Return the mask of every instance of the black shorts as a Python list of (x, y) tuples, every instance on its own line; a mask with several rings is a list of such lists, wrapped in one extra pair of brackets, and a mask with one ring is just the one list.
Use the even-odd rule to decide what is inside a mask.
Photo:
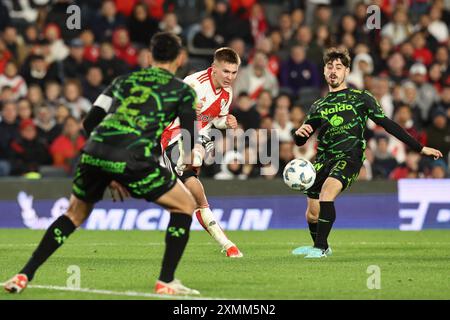
[(94, 203), (102, 199), (105, 190), (113, 179), (125, 187), (133, 198), (144, 199), (148, 201), (154, 201), (174, 187), (176, 183), (176, 176), (169, 170), (160, 164), (157, 158), (139, 157), (123, 150), (121, 152), (115, 149), (109, 147), (110, 150), (101, 154), (86, 152), (82, 153), (76, 171), (72, 189), (73, 194), (78, 198), (89, 203)]
[(179, 142), (176, 142), (166, 148), (163, 153), (164, 161), (167, 167), (184, 183), (187, 179), (191, 177), (195, 177), (198, 178), (198, 177), (195, 171), (191, 170), (186, 170), (184, 171), (178, 170), (177, 165), (178, 160), (180, 156), (180, 146)]
[(316, 161), (314, 164), (316, 171), (316, 178), (314, 184), (309, 189), (304, 192), (308, 197), (314, 199), (318, 199), (323, 185), (325, 181), (328, 177), (332, 177), (338, 180), (342, 183), (343, 187), (342, 192), (346, 189), (355, 181), (359, 174), (362, 163), (362, 161), (351, 158), (341, 158), (339, 159), (332, 159), (320, 161)]

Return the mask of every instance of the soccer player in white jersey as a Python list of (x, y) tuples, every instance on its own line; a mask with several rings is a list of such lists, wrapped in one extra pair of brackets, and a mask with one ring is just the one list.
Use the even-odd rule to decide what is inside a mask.
[[(199, 132), (203, 145), (208, 153), (215, 147), (210, 138), (210, 131), (213, 126), (219, 129), (237, 128), (237, 119), (228, 112), (232, 99), (232, 91), (231, 87), (235, 79), (241, 62), (238, 54), (231, 48), (225, 47), (215, 50), (214, 60), (210, 68), (187, 76), (184, 80), (196, 91), (198, 100), (197, 111), (197, 120), (200, 125)], [(210, 209), (203, 186), (198, 177), (198, 173), (191, 168), (187, 169), (182, 163), (183, 157), (176, 153), (180, 149), (181, 137), (179, 120), (177, 117), (163, 132), (161, 143), (166, 162), (190, 191), (197, 202), (196, 216), (203, 227), (221, 246), (226, 253), (227, 257), (238, 258), (243, 256), (237, 247), (225, 234)], [(198, 161), (203, 161), (201, 157)]]

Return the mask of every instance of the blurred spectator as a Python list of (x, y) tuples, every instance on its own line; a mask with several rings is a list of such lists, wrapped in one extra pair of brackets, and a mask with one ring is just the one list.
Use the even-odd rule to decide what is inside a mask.
[(54, 108), (56, 108), (60, 101), (61, 97), (62, 90), (61, 86), (58, 82), (54, 81), (50, 81), (45, 84), (45, 104), (46, 104)]
[(10, 145), (11, 141), (15, 139), (18, 135), (18, 127), (17, 108), (15, 102), (3, 102), (1, 110), (0, 133), (0, 176), (4, 175), (8, 175), (11, 169), (9, 160), (11, 157), (11, 150)]
[(405, 41), (413, 31), (413, 27), (409, 22), (408, 16), (406, 11), (402, 9), (397, 9), (393, 14), (393, 20), (382, 27), (381, 32), (382, 36), (386, 36), (391, 38), (394, 45), (396, 46)]
[(373, 176), (376, 178), (384, 178), (382, 179), (388, 178), (392, 170), (396, 168), (398, 164), (397, 162), (388, 149), (389, 139), (386, 135), (377, 135), (376, 138), (376, 147), (373, 153), (374, 161), (372, 166)]
[(23, 63), (28, 53), (26, 45), (22, 36), (18, 34), (17, 29), (13, 26), (6, 26), (3, 32), (3, 40), (8, 50), (12, 55), (14, 61), (20, 65)]
[(448, 167), (445, 162), (441, 159), (440, 159), (432, 162), (431, 163), (431, 171), (429, 177), (429, 178), (436, 179), (444, 179), (448, 177), (447, 170), (448, 172)]
[(318, 88), (320, 87), (320, 76), (316, 66), (311, 62), (306, 59), (305, 48), (298, 45), (292, 46), (290, 59), (282, 63), (280, 69), (280, 86), (289, 89), (292, 95), (296, 96), (301, 88), (309, 87)]
[(65, 121), (65, 119), (71, 115), (71, 111), (70, 111), (69, 107), (64, 104), (59, 104), (56, 109), (55, 118), (58, 125), (62, 126)]
[[(268, 64), (267, 67), (272, 74), (276, 77), (278, 77), (280, 65), (280, 61), (278, 56), (274, 53), (272, 42), (270, 38), (264, 37), (259, 40), (256, 44), (255, 48), (255, 52), (260, 51), (267, 55), (268, 60)], [(251, 62), (252, 61), (254, 57), (252, 56)]]
[(25, 98), (21, 98), (17, 103), (17, 109), (18, 119), (21, 123), (22, 120), (31, 119), (34, 117), (33, 113), (33, 109), (31, 103)]
[(345, 34), (349, 34), (353, 36), (357, 42), (360, 42), (363, 38), (364, 37), (363, 33), (361, 29), (357, 28), (357, 22), (355, 18), (352, 14), (345, 14), (341, 19), (339, 26), (339, 29), (337, 35), (337, 39), (340, 43), (341, 42)]
[(307, 56), (320, 70), (323, 70), (324, 64), (322, 59), (323, 55), (323, 51), (332, 44), (331, 33), (330, 35), (329, 29), (324, 25), (320, 25), (314, 32), (313, 39), (309, 48), (308, 47)]
[(27, 59), (29, 63), (25, 62), (24, 68), (22, 74), (28, 85), (35, 84), (39, 85), (43, 89), (46, 82), (51, 81), (55, 81), (60, 82), (60, 78), (58, 74), (57, 66), (53, 63), (46, 62), (44, 56), (40, 55), (32, 55)]
[(211, 60), (214, 54), (214, 51), (224, 43), (223, 37), (217, 34), (214, 20), (210, 17), (204, 17), (201, 22), (200, 30), (193, 35), (192, 42), (188, 41), (188, 49), (191, 54), (195, 56), (200, 56), (205, 57), (208, 61)]
[(103, 77), (102, 70), (96, 66), (91, 66), (88, 70), (86, 75), (82, 83), (83, 90), (83, 94), (92, 104), (106, 87), (103, 83)]
[(56, 61), (63, 61), (69, 54), (69, 50), (61, 37), (61, 31), (57, 24), (49, 23), (45, 28), (44, 33), (45, 38), (49, 42), (50, 50), (50, 56), (49, 61), (53, 62)]
[[(189, 54), (188, 53), (186, 49), (187, 48), (182, 48), (180, 52), (180, 56), (179, 57), (180, 61), (180, 65), (178, 69), (177, 68), (176, 76), (182, 79), (183, 79), (187, 76), (193, 73), (194, 69), (194, 68), (190, 62)], [(142, 49), (139, 54), (138, 58), (139, 60), (139, 64), (140, 68), (146, 68), (151, 66), (151, 54), (149, 50), (147, 49)]]
[(280, 170), (278, 170), (278, 177), (282, 177), (283, 170), (286, 165), (292, 160), (294, 159), (294, 155), (293, 151), (294, 143), (292, 142), (286, 141), (280, 143), (279, 152), (279, 164)]
[(215, 22), (217, 34), (223, 36), (225, 43), (236, 37), (243, 39), (245, 43), (252, 44), (253, 38), (249, 22), (238, 18), (233, 14), (229, 8), (228, 2), (223, 0), (215, 1), (214, 8), (211, 15)]
[(94, 19), (91, 23), (90, 28), (93, 32), (95, 36), (96, 41), (99, 42), (107, 41), (112, 39), (113, 31), (118, 28), (126, 26), (126, 21), (122, 14), (117, 12), (116, 6), (114, 0), (105, 0), (102, 4), (101, 11)]
[(375, 97), (380, 104), (386, 116), (392, 119), (394, 111), (394, 106), (393, 99), (390, 88), (389, 77), (375, 77), (373, 80), (373, 85), (372, 92)]
[(291, 11), (291, 17), (292, 29), (295, 30), (299, 29), (299, 28), (305, 24), (305, 15), (304, 11), (300, 8), (296, 8)]
[(100, 54), (100, 58), (98, 59), (97, 64), (102, 70), (103, 78), (104, 76), (103, 83), (104, 85), (108, 85), (117, 77), (127, 72), (128, 69), (126, 63), (115, 56), (114, 50), (111, 44), (107, 42), (103, 42), (101, 45)]
[(442, 90), (440, 94), (440, 100), (436, 102), (434, 106), (432, 107), (431, 112), (432, 112), (437, 109), (440, 109), (444, 111), (449, 119), (450, 119), (450, 83), (446, 85), (445, 85)]
[(7, 62), (12, 58), (12, 54), (11, 53), (7, 48), (5, 43), (0, 37), (0, 74), (3, 73)]
[(209, 5), (208, 2), (213, 2), (215, 1), (195, 0), (186, 1), (184, 0), (165, 0), (164, 5), (167, 11), (173, 12), (177, 17), (179, 23), (183, 28), (196, 23), (202, 18), (202, 14), (208, 14), (212, 9), (212, 5)]
[(437, 92), (441, 92), (442, 88), (443, 78), (440, 66), (436, 63), (434, 63), (429, 67), (428, 77), (430, 84), (433, 85), (433, 86), (436, 91)]
[(234, 50), (235, 50), (241, 59), (241, 67), (247, 66), (248, 62), (248, 54), (245, 42), (240, 38), (234, 38), (229, 42), (228, 46)]
[(237, 99), (236, 104), (231, 113), (236, 117), (237, 121), (241, 124), (244, 130), (250, 129), (254, 129), (259, 128), (260, 120), (260, 115), (256, 109), (254, 104), (246, 92), (242, 92)]
[(444, 46), (441, 46), (437, 48), (435, 55), (435, 60), (437, 64), (439, 64), (441, 71), (445, 76), (449, 76), (450, 74), (449, 54), (449, 50)]
[(246, 92), (254, 102), (263, 90), (268, 90), (275, 97), (278, 93), (278, 81), (268, 69), (268, 63), (267, 56), (262, 52), (256, 52), (252, 63), (240, 70), (235, 82), (234, 93), (238, 96), (242, 92)]
[(413, 126), (421, 129), (423, 127), (422, 118), (422, 113), (419, 107), (418, 99), (418, 95), (416, 86), (413, 82), (409, 81), (404, 81), (402, 84), (402, 94), (401, 92), (402, 100), (400, 105), (396, 106), (395, 112), (397, 112), (398, 108), (405, 104), (409, 107), (411, 115), (411, 126)]
[(177, 35), (181, 36), (183, 30), (181, 26), (178, 24), (178, 20), (176, 15), (173, 13), (169, 12), (167, 13), (166, 13), (161, 21), (158, 26), (159, 30), (160, 31), (171, 32)]
[(332, 15), (332, 11), (330, 6), (326, 4), (319, 4), (315, 9), (314, 16), (314, 20), (312, 26), (313, 29), (315, 29), (319, 26), (323, 25), (328, 27), (329, 29), (332, 25), (332, 19), (331, 21)]
[(5, 86), (1, 89), (0, 90), (0, 100), (3, 101), (14, 101), (14, 93), (11, 87), (9, 86)]
[(8, 11), (8, 9), (4, 4), (3, 2), (0, 2), (0, 32), (4, 31), (5, 28), (11, 24), (10, 19)]
[(100, 54), (100, 50), (98, 45), (94, 42), (95, 40), (93, 32), (90, 29), (86, 29), (81, 32), (79, 39), (80, 38), (83, 44), (83, 58), (84, 60), (89, 62), (94, 63), (98, 60)]
[(134, 43), (143, 46), (148, 46), (150, 42), (151, 37), (158, 31), (158, 25), (157, 21), (151, 18), (148, 14), (148, 9), (144, 3), (137, 3), (134, 7), (131, 15), (128, 21), (128, 25), (127, 25), (131, 40)]
[(443, 158), (447, 164), (450, 150), (450, 129), (449, 118), (447, 118), (446, 112), (442, 109), (435, 109), (431, 116), (431, 125), (428, 127), (426, 132), (427, 136), (427, 145), (431, 147), (435, 148), (441, 151), (444, 157)]
[(410, 67), (410, 77), (416, 85), (417, 91), (417, 100), (418, 106), (421, 112), (421, 116), (422, 122), (427, 123), (429, 119), (428, 118), (429, 112), (433, 104), (438, 100), (437, 98), (438, 96), (436, 91), (432, 85), (427, 82), (427, 70), (425, 66), (421, 63), (417, 63)]
[(246, 179), (246, 175), (242, 174), (244, 160), (242, 154), (234, 150), (229, 150), (224, 155), (223, 162), (221, 165), (221, 170), (213, 177), (218, 180), (226, 180), (239, 179), (241, 180)]
[[(389, 70), (388, 65), (388, 61), (392, 53), (393, 49), (392, 40), (388, 37), (382, 37), (376, 48), (376, 53), (373, 58), (374, 58), (374, 74), (378, 74), (384, 71), (385, 71)], [(401, 65), (400, 70), (404, 69)], [(400, 75), (401, 73), (403, 71), (400, 71)]]
[(306, 114), (304, 110), (300, 105), (296, 104), (294, 104), (291, 109), (290, 112), (290, 121), (292, 122), (294, 129), (298, 129), (303, 123), (306, 117)]
[(349, 86), (358, 89), (364, 89), (364, 75), (372, 74), (373, 70), (373, 60), (370, 54), (362, 53), (355, 56), (353, 60), (351, 71), (346, 80)]
[(112, 41), (114, 48), (116, 57), (127, 63), (128, 67), (134, 67), (137, 63), (137, 51), (133, 45), (131, 44), (128, 32), (125, 28), (117, 28), (113, 33), (113, 37)]
[(422, 63), (426, 65), (430, 65), (433, 59), (433, 55), (429, 48), (427, 48), (426, 44), (426, 40), (424, 34), (420, 32), (418, 32), (413, 35), (411, 39), (411, 43), (414, 47), (413, 58), (416, 62)]
[(397, 180), (407, 178), (419, 178), (419, 168), (420, 154), (412, 150), (408, 150), (406, 157), (405, 162), (398, 167), (393, 170), (390, 175), (390, 179)]
[(70, 54), (62, 63), (63, 67), (63, 71), (65, 78), (82, 78), (85, 76), (88, 69), (92, 63), (88, 61), (84, 60), (84, 56), (85, 50), (82, 40), (78, 38), (73, 38), (70, 43)]
[[(394, 115), (394, 121), (396, 122), (414, 138), (418, 141), (423, 145), (426, 145), (426, 134), (419, 129), (414, 124), (413, 116), (411, 107), (405, 104), (398, 107)], [(407, 146), (403, 144), (397, 139), (390, 135), (390, 143), (389, 148), (396, 159), (398, 163), (403, 162), (404, 158), (404, 153), (407, 148)]]
[(11, 142), (11, 150), (12, 148), (11, 161), (12, 166), (11, 171), (11, 175), (23, 175), (30, 172), (39, 172), (40, 166), (49, 164), (51, 163), (51, 159), (46, 143), (38, 137), (36, 125), (34, 123), (31, 119), (21, 121), (19, 129), (19, 136)]
[(44, 99), (43, 92), (40, 86), (35, 84), (29, 86), (27, 98), (31, 104), (33, 109), (33, 110), (37, 107), (44, 103)]
[(387, 75), (393, 82), (398, 84), (402, 82), (408, 74), (405, 71), (406, 63), (404, 58), (402, 54), (398, 52), (393, 52), (389, 57), (387, 61), (387, 69), (384, 70), (383, 74)]
[[(251, 8), (250, 11), (249, 20), (251, 28), (252, 35), (254, 40), (253, 43), (257, 43), (260, 39), (265, 37), (265, 34), (268, 29), (268, 24), (266, 20), (264, 9), (261, 4), (257, 3), (254, 3)], [(298, 15), (295, 16), (298, 17)]]
[(266, 117), (270, 117), (272, 104), (273, 102), (273, 98), (271, 92), (267, 90), (262, 90), (257, 98), (256, 105), (256, 110), (259, 114), (261, 119)]
[(47, 145), (50, 145), (56, 137), (60, 134), (62, 130), (62, 126), (57, 124), (55, 120), (55, 110), (47, 105), (45, 104), (37, 108), (36, 112), (36, 116), (35, 123), (37, 127), (38, 131), (38, 135), (46, 141)]
[[(433, 5), (430, 11), (430, 18), (431, 22), (428, 26), (428, 32), (440, 43), (446, 43), (449, 37), (449, 32), (447, 24), (443, 22), (442, 17), (442, 10), (439, 6)], [(448, 24), (448, 19), (447, 22)]]
[(62, 134), (57, 137), (52, 143), (50, 147), (50, 153), (53, 159), (53, 165), (57, 167), (62, 167), (67, 173), (71, 173), (74, 166), (76, 160), (85, 142), (85, 138), (81, 135), (80, 130), (80, 125), (78, 121), (73, 117), (69, 116), (64, 122)]
[(84, 115), (88, 113), (92, 105), (86, 98), (82, 96), (81, 86), (78, 80), (70, 79), (65, 82), (63, 90), (63, 97), (61, 100), (62, 103), (68, 106), (72, 116), (79, 120), (84, 117)]
[(291, 132), (294, 127), (293, 123), (289, 120), (289, 109), (291, 103), (289, 97), (285, 95), (280, 95), (276, 100), (276, 104), (274, 114), (273, 129), (277, 130), (277, 132), (280, 142), (291, 142), (292, 140)]
[(0, 92), (3, 87), (7, 86), (11, 88), (12, 92), (12, 100), (16, 100), (27, 95), (27, 85), (23, 77), (18, 74), (18, 70), (17, 66), (13, 61), (9, 61), (5, 66), (4, 74), (0, 74)]
[(281, 37), (281, 47), (284, 48), (288, 48), (290, 42), (294, 34), (294, 30), (292, 28), (292, 22), (291, 17), (289, 13), (285, 12), (280, 15), (278, 22), (278, 26)]

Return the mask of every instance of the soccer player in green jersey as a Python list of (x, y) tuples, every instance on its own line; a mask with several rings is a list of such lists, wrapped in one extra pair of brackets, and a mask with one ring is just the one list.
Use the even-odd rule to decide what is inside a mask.
[(347, 87), (345, 80), (350, 71), (350, 57), (347, 49), (339, 48), (329, 48), (324, 55), (324, 76), (329, 88), (328, 95), (314, 102), (303, 125), (296, 131), (294, 137), (297, 145), (303, 145), (312, 134), (318, 130), (318, 149), (314, 166), (317, 173), (314, 185), (305, 192), (307, 196), (307, 204), (306, 217), (314, 245), (300, 247), (293, 250), (293, 255), (303, 255), (307, 258), (321, 258), (332, 254), (327, 240), (336, 217), (334, 201), (339, 194), (351, 185), (358, 175), (364, 159), (364, 153), (366, 146), (364, 135), (367, 120), (370, 119), (414, 150), (426, 156), (432, 156), (436, 159), (443, 156), (439, 150), (423, 146), (413, 138), (396, 123), (386, 117), (380, 105), (368, 91), (351, 89)]
[(161, 150), (160, 145), (161, 136), (165, 127), (179, 116), (181, 128), (188, 130), (191, 141), (182, 145), (189, 156), (194, 142), (194, 136), (198, 133), (195, 125), (197, 100), (195, 91), (188, 85), (173, 75), (180, 64), (181, 39), (170, 33), (158, 33), (151, 39), (151, 47), (154, 63), (152, 67), (119, 77), (98, 97), (83, 123), (84, 128), (90, 136), (83, 150), (75, 175), (69, 207), (66, 213), (54, 221), (27, 263), (17, 275), (5, 283), (4, 290), (13, 293), (21, 292), (33, 278), (37, 269), (66, 241), (70, 234), (87, 219), (95, 203), (102, 199), (105, 190), (110, 184), (121, 196), (129, 196), (155, 202), (170, 212), (170, 219), (167, 229), (165, 240), (166, 245), (160, 275), (155, 286), (155, 292), (161, 294), (199, 294), (197, 290), (187, 288), (174, 278), (175, 270), (187, 244), (193, 213), (196, 207), (195, 199), (178, 179), (165, 167), (160, 165)]

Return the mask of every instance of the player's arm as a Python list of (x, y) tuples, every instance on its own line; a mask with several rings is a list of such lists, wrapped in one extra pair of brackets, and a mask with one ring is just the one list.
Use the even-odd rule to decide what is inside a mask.
[(114, 103), (115, 97), (114, 99), (113, 90), (117, 83), (119, 78), (117, 78), (100, 94), (93, 104), (93, 106), (88, 113), (85, 118), (83, 122), (83, 126), (88, 136), (103, 119), (107, 114), (110, 110)]
[(186, 137), (183, 136), (183, 150), (185, 155), (190, 155), (191, 151), (194, 147), (196, 142), (195, 140), (198, 136), (198, 129), (196, 125), (196, 111), (197, 97), (195, 91), (190, 88), (186, 90), (186, 94), (181, 98), (181, 102), (179, 106), (178, 112), (178, 116), (180, 120), (180, 127), (185, 130), (185, 131), (188, 136)]
[(306, 120), (300, 128), (296, 130), (293, 136), (294, 138), (295, 143), (297, 146), (301, 146), (305, 144), (309, 137), (313, 135), (316, 130), (320, 127), (321, 123), (320, 117), (318, 117), (315, 111), (316, 111), (316, 105), (312, 105), (310, 111), (307, 116)]
[(413, 150), (417, 152), (428, 156), (432, 156), (436, 159), (443, 156), (440, 151), (429, 147), (424, 146), (415, 139), (397, 123), (387, 117), (379, 104), (373, 96), (365, 90), (365, 100), (366, 106), (369, 111), (369, 118), (373, 121), (378, 125), (382, 127), (389, 133), (407, 145)]
[(226, 104), (222, 109), (219, 116), (211, 121), (215, 128), (222, 129), (226, 129), (230, 128), (233, 129), (237, 128), (237, 119), (233, 115), (229, 113), (229, 109), (232, 101), (232, 96), (230, 92), (230, 96)]

